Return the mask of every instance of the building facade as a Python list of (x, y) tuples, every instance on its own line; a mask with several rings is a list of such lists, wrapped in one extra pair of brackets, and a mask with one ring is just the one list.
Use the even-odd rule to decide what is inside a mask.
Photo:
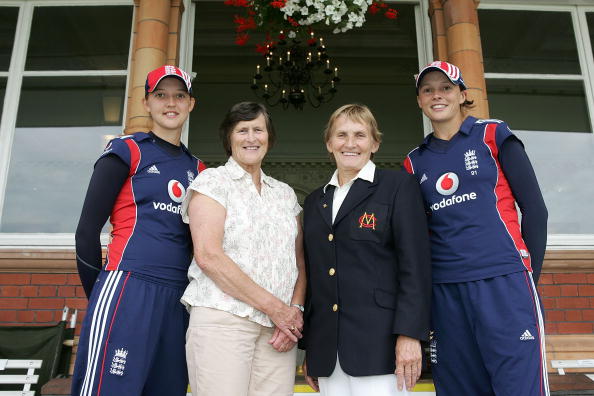
[[(141, 106), (146, 73), (163, 64), (175, 64), (195, 74), (194, 89), (198, 104), (185, 128), (183, 140), (195, 154), (211, 166), (226, 160), (216, 130), (227, 108), (241, 100), (257, 100), (249, 86), (256, 67), (264, 58), (253, 49), (257, 39), (241, 47), (234, 44), (233, 8), (223, 5), (223, 1), (155, 0), (0, 0), (0, 298), (0, 325), (49, 324), (59, 320), (64, 305), (84, 311), (87, 304), (76, 273), (73, 236), (93, 164), (107, 142), (118, 134), (150, 130), (151, 121)], [(475, 104), (472, 115), (505, 119), (524, 142), (533, 163), (549, 209), (549, 242), (539, 288), (545, 308), (549, 358), (589, 358), (594, 351), (594, 160), (594, 0), (396, 0), (388, 3), (400, 13), (396, 21), (370, 16), (363, 28), (337, 35), (322, 31), (332, 63), (340, 66), (341, 82), (334, 100), (316, 109), (306, 107), (303, 111), (271, 108), (278, 132), (278, 145), (268, 155), (264, 170), (293, 186), (300, 198), (328, 180), (332, 167), (320, 138), (326, 120), (333, 110), (344, 103), (363, 102), (375, 112), (385, 139), (375, 161), (382, 167), (398, 168), (403, 158), (431, 129), (416, 105), (413, 74), (434, 59), (447, 60), (460, 66)]]

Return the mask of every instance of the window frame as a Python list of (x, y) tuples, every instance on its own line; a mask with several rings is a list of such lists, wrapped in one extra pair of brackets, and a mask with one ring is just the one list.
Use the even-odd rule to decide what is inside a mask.
[[(8, 72), (0, 71), (0, 77), (7, 77), (7, 83), (0, 126), (0, 219), (4, 207), (10, 162), (16, 128), (16, 124), (21, 92), (23, 77), (116, 76), (126, 76), (125, 98), (128, 96), (128, 77), (130, 69), (131, 54), (134, 32), (135, 9), (133, 0), (36, 0), (4, 1), (0, 7), (15, 7), (19, 8), (14, 40)], [(127, 69), (123, 70), (60, 70), (26, 71), (25, 66), (28, 46), (35, 8), (40, 7), (73, 6), (118, 6), (116, 5), (132, 6), (131, 32), (129, 42)], [(61, 248), (74, 246), (74, 233), (6, 233), (0, 232), (0, 247), (5, 248), (29, 247), (36, 248)], [(107, 244), (107, 234), (102, 236), (102, 243)], [(124, 116), (128, 107), (125, 99), (123, 111)], [(18, 100), (6, 100), (10, 97)]]
[[(594, 133), (594, 68), (592, 54), (592, 50), (588, 51), (590, 44), (585, 14), (580, 5), (562, 5), (558, 2), (549, 1), (520, 4), (516, 3), (512, 4), (502, 1), (485, 0), (479, 4), (478, 10), (536, 11), (543, 12), (569, 12), (572, 20), (572, 24), (575, 37), (581, 74), (556, 74), (526, 73), (504, 73), (484, 72), (485, 79), (542, 80), (569, 81), (584, 81), (584, 92), (587, 106), (589, 110), (589, 117), (591, 133)], [(581, 10), (582, 19), (579, 14)], [(594, 1), (590, 3), (594, 5)]]

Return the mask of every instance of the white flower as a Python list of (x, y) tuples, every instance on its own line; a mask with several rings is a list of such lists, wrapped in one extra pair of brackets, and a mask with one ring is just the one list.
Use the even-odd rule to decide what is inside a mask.
[(297, 9), (296, 1), (294, 0), (288, 0), (285, 4), (285, 5), (281, 10), (285, 15), (286, 16), (292, 16)]
[(289, 30), (288, 37), (291, 38), (295, 38), (297, 35), (295, 31), (291, 30), (290, 32)]
[(365, 14), (369, 6), (373, 0), (287, 0), (284, 7), (280, 9), (286, 20), (289, 15), (296, 19), (300, 25), (307, 26), (315, 24), (320, 22), (332, 27), (334, 33), (344, 32), (356, 27), (362, 26), (365, 21)]

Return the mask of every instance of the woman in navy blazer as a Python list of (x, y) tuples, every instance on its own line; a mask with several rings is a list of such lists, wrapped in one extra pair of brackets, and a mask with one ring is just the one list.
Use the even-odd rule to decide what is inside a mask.
[(326, 146), (337, 167), (329, 183), (317, 189), (306, 198), (304, 208), (304, 232), (308, 281), (304, 333), (300, 346), (306, 350), (306, 378), (311, 386), (326, 396), (391, 395), (406, 395), (421, 375), (421, 341), (427, 341), (429, 333), (431, 280), (429, 246), (425, 211), (417, 182), (403, 171), (377, 169), (371, 159), (381, 144), (381, 135), (374, 117), (366, 105), (350, 104), (337, 109), (330, 118), (324, 136)]

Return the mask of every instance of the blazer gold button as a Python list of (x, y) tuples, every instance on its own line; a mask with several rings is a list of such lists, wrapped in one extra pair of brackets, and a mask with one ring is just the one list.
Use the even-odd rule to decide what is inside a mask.
[(328, 236), (328, 240), (331, 241), (333, 241), (334, 237), (333, 234), (329, 234)]
[(339, 305), (335, 304), (332, 306), (332, 309), (335, 313), (338, 309), (338, 306)]
[(323, 208), (326, 208), (327, 206), (328, 205), (324, 203), (323, 206)]
[(335, 270), (334, 268), (330, 268), (329, 271), (329, 275), (332, 276), (334, 275), (336, 271)]

